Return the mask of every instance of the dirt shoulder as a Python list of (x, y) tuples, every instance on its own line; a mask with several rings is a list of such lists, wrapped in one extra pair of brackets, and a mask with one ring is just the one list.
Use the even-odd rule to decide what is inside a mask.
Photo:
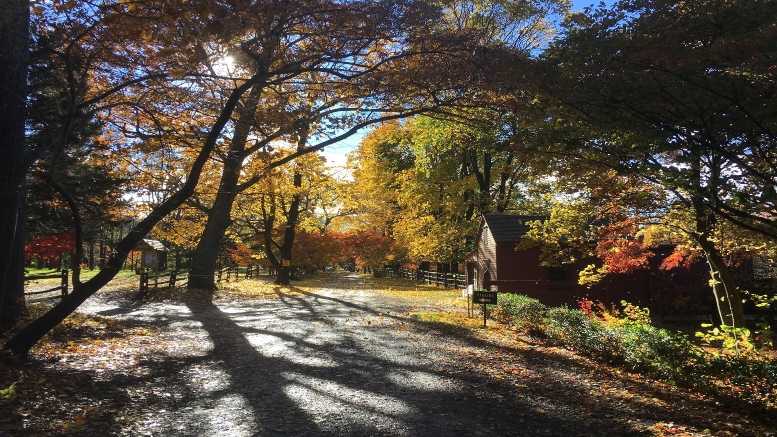
[(102, 294), (84, 304), (80, 321), (59, 329), (40, 346), (25, 364), (4, 355), (0, 372), (0, 390), (16, 384), (5, 400), (0, 400), (0, 436), (48, 435), (259, 436), (546, 436), (648, 436), (671, 435), (698, 436), (777, 436), (767, 417), (721, 406), (713, 400), (610, 368), (530, 339), (504, 335), (503, 329), (469, 330), (420, 321), (414, 314), (441, 309), (462, 312), (458, 307), (378, 292), (356, 275), (332, 274), (318, 287), (266, 288), (253, 296), (224, 293), (216, 301), (201, 296), (158, 302), (138, 302), (119, 292)]

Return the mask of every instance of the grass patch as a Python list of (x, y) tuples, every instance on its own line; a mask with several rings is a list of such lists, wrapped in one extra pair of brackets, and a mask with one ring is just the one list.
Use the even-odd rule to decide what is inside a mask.
[(411, 313), (413, 317), (422, 322), (434, 325), (443, 328), (447, 326), (469, 330), (482, 329), (482, 320), (475, 318), (468, 318), (465, 314), (448, 312), (446, 311), (422, 311), (420, 312)]
[(323, 287), (324, 279), (319, 277), (309, 277), (302, 281), (292, 281), (289, 286), (274, 284), (275, 277), (267, 276), (254, 279), (243, 280), (226, 283), (222, 282), (215, 296), (218, 299), (238, 301), (257, 299), (274, 299), (290, 295), (299, 294), (303, 292), (313, 292)]
[(371, 291), (425, 304), (426, 305), (453, 306), (460, 308), (466, 308), (466, 301), (461, 296), (461, 292), (456, 289), (447, 289), (437, 286), (400, 278), (376, 278), (366, 275), (362, 278), (365, 284), (365, 289)]

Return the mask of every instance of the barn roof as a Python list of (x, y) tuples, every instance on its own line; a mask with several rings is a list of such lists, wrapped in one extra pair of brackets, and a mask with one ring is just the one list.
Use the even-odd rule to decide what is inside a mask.
[(495, 242), (499, 243), (506, 242), (518, 242), (530, 229), (530, 222), (539, 220), (543, 221), (548, 218), (544, 216), (518, 215), (500, 214), (487, 214), (482, 216), (485, 223), (486, 223), (493, 237)]
[(158, 251), (163, 252), (167, 252), (168, 250), (161, 242), (157, 240), (148, 239), (144, 239), (136, 245), (133, 249), (134, 250), (152, 249)]

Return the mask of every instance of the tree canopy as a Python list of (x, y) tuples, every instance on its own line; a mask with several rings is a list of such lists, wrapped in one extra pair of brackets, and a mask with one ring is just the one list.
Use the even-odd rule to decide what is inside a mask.
[[(767, 0), (702, 0), (695, 2), (625, 0), (568, 14), (568, 2), (560, 0), (507, 1), (495, 0), (290, 1), (279, 3), (238, 0), (153, 2), (64, 1), (3, 4), (0, 8), (1, 105), (3, 168), (0, 172), (0, 199), (9, 207), (0, 214), (0, 234), (9, 244), (0, 251), (0, 328), (10, 328), (22, 313), (24, 254), (50, 258), (72, 246), (74, 292), (15, 336), (5, 347), (23, 355), (37, 340), (115, 276), (133, 247), (150, 233), (194, 254), (189, 287), (213, 289), (218, 257), (274, 265), (280, 283), (287, 283), (293, 264), (316, 270), (339, 261), (366, 268), (427, 262), (458, 263), (471, 251), (480, 215), (500, 212), (549, 216), (530, 234), (544, 249), (546, 263), (563, 262), (571, 256), (597, 255), (603, 262), (583, 273), (588, 281), (646, 266), (653, 246), (670, 241), (677, 248), (664, 264), (667, 269), (696, 259), (706, 261), (723, 323), (743, 327), (742, 293), (731, 271), (733, 255), (768, 253), (777, 238), (775, 131), (777, 4)], [(370, 128), (350, 159), (348, 178), (334, 178), (316, 151)], [(93, 279), (79, 279), (85, 245), (110, 240), (113, 255)], [(119, 238), (104, 238), (121, 223), (131, 223)]]

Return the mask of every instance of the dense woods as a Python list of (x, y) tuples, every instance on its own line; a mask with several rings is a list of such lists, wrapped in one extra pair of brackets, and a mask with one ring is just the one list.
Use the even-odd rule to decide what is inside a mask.
[[(272, 2), (223, 0), (119, 2), (101, 1), (5, 2), (0, 7), (0, 64), (2, 152), (0, 234), (5, 244), (0, 252), (0, 329), (12, 329), (24, 312), (23, 267), (68, 253), (74, 291), (42, 316), (18, 330), (5, 347), (21, 355), (123, 269), (133, 246), (149, 236), (190, 255), (189, 289), (215, 290), (214, 273), (221, 263), (262, 264), (275, 270), (277, 284), (288, 284), (296, 272), (321, 270), (328, 266), (369, 269), (438, 263), (455, 267), (471, 251), (481, 214), (508, 213), (550, 217), (530, 230), (526, 244), (541, 246), (547, 265), (560, 265), (581, 254), (600, 258), (580, 279), (587, 282), (645, 267), (655, 246), (670, 243), (675, 249), (662, 268), (671, 269), (701, 259), (707, 266), (721, 324), (744, 328), (744, 300), (768, 305), (775, 296), (747, 294), (731, 270), (744, 258), (775, 259), (775, 182), (777, 4), (764, 0), (678, 2), (629, 0), (572, 13), (564, 1), (296, 1)], [(362, 139), (343, 169), (332, 167), (318, 152), (356, 134)], [(81, 268), (101, 270), (87, 282), (80, 279)]]

